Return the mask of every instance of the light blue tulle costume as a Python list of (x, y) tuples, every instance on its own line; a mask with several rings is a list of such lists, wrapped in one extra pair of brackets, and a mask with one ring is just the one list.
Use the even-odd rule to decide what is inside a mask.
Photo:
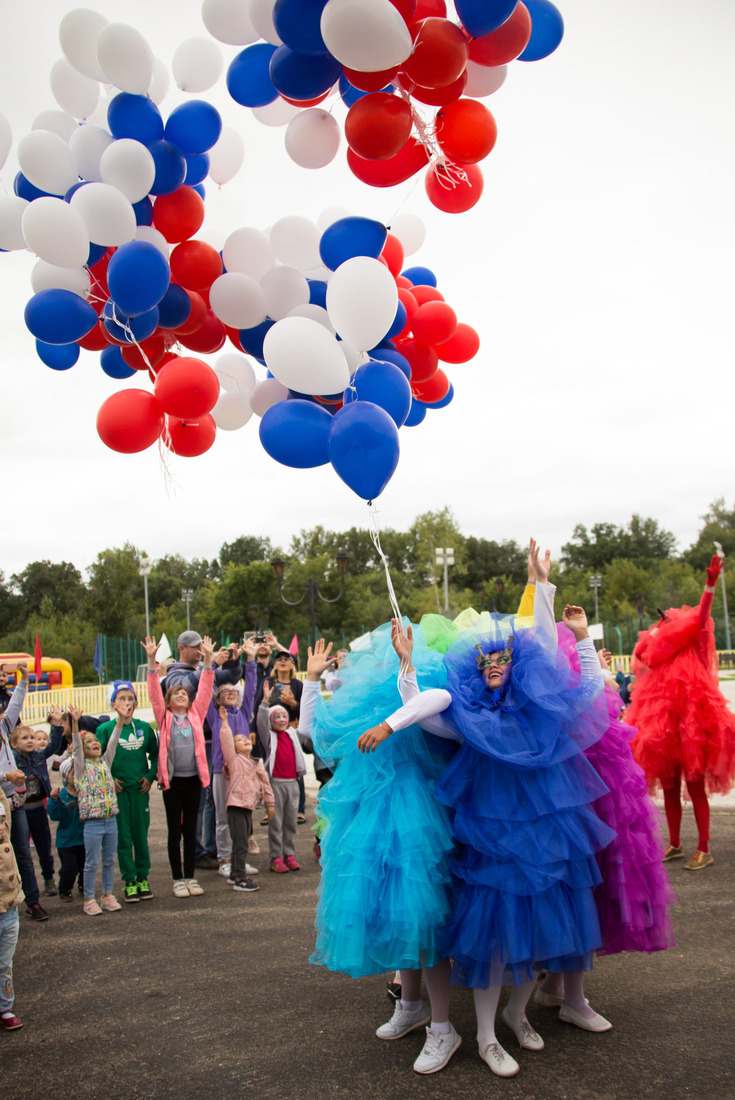
[[(432, 966), (439, 960), (435, 931), (449, 919), (449, 857), (452, 843), (449, 813), (435, 798), (435, 782), (454, 746), (422, 732), (416, 725), (387, 741), (376, 754), (361, 754), (355, 746), (359, 736), (401, 704), (398, 688), (398, 660), (391, 645), (389, 623), (372, 633), (370, 650), (351, 654), (341, 673), (342, 685), (327, 704), (319, 697), (310, 730), (316, 752), (336, 773), (319, 794), (318, 812), (326, 821), (320, 840), (322, 872), (316, 914), (316, 945), (311, 961), (355, 977), (396, 969)], [(441, 654), (429, 651), (418, 628), (416, 644), (422, 667), (421, 686), (441, 686), (446, 678)]]

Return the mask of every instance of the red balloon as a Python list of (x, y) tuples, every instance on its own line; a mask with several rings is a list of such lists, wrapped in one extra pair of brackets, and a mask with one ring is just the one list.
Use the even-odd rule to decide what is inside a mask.
[(192, 187), (183, 185), (174, 192), (156, 197), (153, 209), (153, 226), (171, 243), (185, 241), (192, 237), (203, 224), (205, 210), (202, 198)]
[(114, 393), (104, 401), (97, 414), (96, 423), (97, 432), (105, 445), (111, 449), (120, 453), (135, 453), (146, 449), (156, 441), (163, 425), (163, 412), (154, 395), (147, 391), (139, 389), (126, 389)]
[(408, 360), (411, 367), (411, 383), (425, 381), (432, 377), (438, 367), (438, 356), (435, 350), (415, 340), (407, 340), (398, 345), (398, 350)]
[(414, 138), (410, 138), (398, 154), (385, 160), (373, 161), (360, 157), (350, 148), (347, 152), (347, 162), (351, 171), (361, 182), (378, 187), (388, 187), (404, 182), (425, 166), (429, 159), (425, 147)]
[(206, 363), (195, 358), (181, 357), (168, 363), (158, 371), (155, 384), (155, 395), (160, 406), (167, 414), (184, 418), (202, 416), (213, 408), (219, 396), (219, 382), (216, 374)]
[(186, 321), (172, 331), (178, 334), (185, 335), (197, 331), (201, 326), (206, 316), (207, 310), (207, 305), (202, 297), (199, 293), (187, 290), (191, 303), (191, 311)]
[(126, 345), (121, 351), (122, 359), (130, 366), (137, 370), (148, 370), (150, 366), (154, 368), (160, 364), (166, 351), (166, 344), (163, 336), (155, 333), (138, 344)]
[(174, 281), (188, 290), (198, 291), (208, 289), (214, 280), (222, 274), (223, 268), (221, 256), (213, 247), (202, 241), (188, 240), (176, 245), (170, 256), (171, 277)]
[(348, 144), (358, 156), (371, 160), (384, 160), (398, 154), (410, 137), (412, 126), (411, 106), (403, 99), (391, 93), (375, 92), (362, 97), (349, 108), (344, 124), (345, 136)]
[(445, 18), (430, 17), (413, 24), (413, 50), (409, 57), (403, 64), (402, 69), (412, 81), (424, 88), (443, 87), (457, 80), (465, 69), (469, 55), (468, 45), (463, 30)]
[(77, 341), (78, 345), (85, 350), (94, 351), (98, 351), (104, 349), (111, 342), (107, 330), (102, 322), (98, 322), (84, 337)]
[(445, 0), (417, 0), (416, 12), (414, 18), (414, 23), (429, 17), (435, 17), (446, 18), (447, 14), (446, 4)]
[(466, 164), (473, 164), (487, 156), (494, 147), (497, 137), (497, 126), (493, 115), (484, 105), (474, 99), (461, 99), (442, 108), (436, 115), (435, 124), (437, 140), (449, 159), (457, 163)]
[(280, 98), (292, 105), (305, 108), (315, 106), (322, 102), (331, 92), (333, 88), (329, 88), (326, 92), (315, 98), (307, 100), (298, 100), (287, 97), (281, 94)]
[(404, 262), (404, 250), (402, 245), (398, 238), (393, 234), (388, 232), (384, 246), (380, 258), (383, 259), (391, 272), (395, 277), (399, 275)]
[(411, 324), (414, 338), (425, 345), (434, 345), (445, 342), (451, 338), (457, 327), (457, 317), (455, 312), (447, 303), (439, 301), (429, 301), (419, 306), (413, 316)]
[(428, 285), (418, 285), (412, 287), (411, 292), (419, 306), (427, 302), (438, 301), (442, 302), (445, 300), (443, 295), (436, 287)]
[(411, 289), (413, 288), (407, 288), (399, 287), (398, 292), (399, 299), (403, 304), (406, 309), (408, 320), (410, 321), (419, 304)]
[(468, 325), (460, 322), (451, 338), (444, 343), (436, 345), (435, 349), (439, 357), (443, 362), (458, 364), (470, 361), (478, 352), (480, 345), (480, 338), (476, 331)]
[(343, 71), (346, 78), (351, 85), (361, 91), (372, 92), (380, 90), (390, 84), (398, 71), (397, 67), (382, 71), (374, 72), (364, 72), (343, 67)]
[(245, 352), (240, 341), (239, 330), (226, 326), (224, 327), (228, 338), (238, 351)]
[(410, 84), (410, 96), (422, 103), (434, 106), (441, 106), (459, 99), (464, 92), (468, 77), (466, 71), (463, 71), (457, 80), (441, 88), (423, 88), (416, 84)]
[(411, 290), (413, 286), (412, 282), (409, 279), (402, 275), (396, 276), (396, 284), (399, 289), (404, 289)]
[(167, 430), (161, 431), (161, 439), (172, 452), (182, 457), (196, 457), (210, 449), (216, 436), (216, 424), (210, 415), (206, 414), (194, 420), (182, 419), (175, 417), (168, 417)]
[(414, 20), (416, 16), (417, 0), (389, 0), (400, 13), (408, 26)]
[(211, 354), (221, 349), (226, 341), (226, 331), (222, 322), (211, 310), (207, 310), (204, 320), (200, 326), (195, 332), (180, 336), (180, 341), (187, 349), (204, 354)]
[[(100, 313), (105, 299), (109, 297), (109, 292), (106, 275), (108, 266), (115, 249), (108, 249), (106, 253), (93, 265), (88, 268), (91, 279), (90, 303)], [(93, 299), (101, 299), (96, 303)]]
[(425, 402), (432, 403), (440, 400), (448, 394), (450, 382), (448, 377), (442, 369), (438, 368), (434, 374), (428, 380), (421, 382), (415, 382), (412, 376), (411, 383), (411, 393), (419, 400)]
[(425, 175), (425, 189), (430, 202), (438, 209), (450, 213), (464, 212), (472, 208), (479, 200), (483, 192), (484, 180), (480, 169), (474, 164), (451, 166), (463, 171), (465, 178), (461, 178), (454, 172), (450, 175), (444, 166), (438, 165)]
[(492, 67), (506, 64), (518, 57), (528, 44), (531, 36), (532, 24), (529, 10), (521, 1), (505, 23), (489, 34), (476, 38), (469, 38), (469, 56), (472, 61), (485, 66)]

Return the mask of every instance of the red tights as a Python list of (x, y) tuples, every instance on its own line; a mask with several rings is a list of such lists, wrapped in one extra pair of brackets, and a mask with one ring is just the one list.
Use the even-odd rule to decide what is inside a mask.
[[(698, 831), (698, 851), (708, 852), (709, 846), (710, 809), (705, 790), (704, 778), (697, 780), (686, 780), (687, 790), (692, 802), (694, 815)], [(665, 811), (669, 831), (670, 843), (675, 847), (680, 847), (680, 832), (682, 816), (681, 789), (681, 775), (678, 770), (670, 785), (663, 788)]]

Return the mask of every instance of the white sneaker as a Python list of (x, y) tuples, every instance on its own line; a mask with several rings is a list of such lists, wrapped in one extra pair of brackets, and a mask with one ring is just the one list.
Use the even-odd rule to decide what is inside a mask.
[(402, 1007), (400, 1000), (396, 1004), (392, 1019), (377, 1029), (376, 1034), (379, 1038), (389, 1040), (397, 1039), (408, 1033), (429, 1023), (431, 1018), (431, 1014), (427, 1006), (421, 1001), (417, 1009), (409, 1010)]
[(449, 1032), (443, 1033), (429, 1027), (426, 1028), (426, 1041), (420, 1054), (414, 1063), (413, 1068), (419, 1074), (432, 1074), (442, 1069), (448, 1062), (462, 1041), (451, 1023)]
[(517, 1062), (496, 1042), (488, 1045), (484, 1050), (480, 1049), (480, 1056), (487, 1064), (494, 1074), (503, 1077), (510, 1077), (516, 1075), (520, 1068)]
[(534, 1051), (540, 1051), (544, 1049), (544, 1041), (538, 1033), (533, 1029), (525, 1015), (522, 1016), (520, 1022), (516, 1025), (511, 1019), (507, 1007), (502, 1010), (502, 1018), (515, 1035), (522, 1049)]
[(226, 878), (230, 877), (231, 871), (231, 861), (227, 860), (229, 861), (220, 862), (218, 870), (218, 874)]
[(259, 869), (247, 863), (246, 864), (245, 869), (246, 875), (251, 877), (259, 873)]
[(204, 890), (195, 878), (189, 880), (185, 880), (188, 891), (191, 896), (198, 896), (203, 894)]

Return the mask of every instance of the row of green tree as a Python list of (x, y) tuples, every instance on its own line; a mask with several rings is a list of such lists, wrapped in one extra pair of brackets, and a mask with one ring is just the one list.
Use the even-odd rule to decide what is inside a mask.
[[(222, 546), (216, 558), (190, 560), (172, 553), (154, 561), (148, 580), (151, 631), (158, 636), (165, 632), (171, 642), (187, 625), (182, 590), (192, 589), (191, 626), (216, 638), (240, 636), (244, 630), (271, 629), (285, 646), (297, 634), (303, 662), (310, 631), (309, 598), (293, 608), (282, 601), (270, 562), (276, 555), (285, 558), (283, 595), (294, 602), (301, 596), (310, 577), (318, 581), (321, 593), (330, 600), (341, 590), (336, 556), (342, 551), (348, 558), (344, 597), (333, 603), (316, 602), (317, 633), (343, 644), (385, 621), (389, 614), (385, 570), (379, 551), (366, 529), (331, 532), (319, 526), (293, 536), (288, 550), (273, 545), (267, 537), (245, 535)], [(634, 515), (625, 528), (608, 523), (576, 527), (552, 573), (559, 609), (567, 602), (584, 605), (594, 619), (595, 596), (590, 579), (598, 578), (599, 619), (607, 624), (606, 641), (615, 650), (630, 651), (639, 627), (656, 618), (656, 609), (698, 603), (715, 540), (735, 556), (735, 511), (721, 499), (713, 502), (694, 545), (677, 553), (675, 537), (653, 519)], [(93, 657), (97, 634), (142, 638), (145, 630), (144, 590), (140, 567), (143, 550), (127, 545), (102, 551), (84, 576), (71, 562), (35, 561), (7, 580), (0, 573), (0, 652), (32, 651), (37, 630), (44, 653), (70, 660), (78, 683), (94, 682)], [(402, 612), (416, 621), (423, 613), (444, 611), (443, 569), (436, 564), (436, 549), (452, 548), (455, 564), (449, 568), (449, 606), (453, 614), (468, 606), (505, 612), (515, 610), (526, 580), (526, 549), (511, 539), (502, 542), (463, 535), (449, 509), (420, 515), (406, 533), (387, 529), (379, 538)], [(714, 607), (720, 649), (725, 645), (723, 601), (719, 585)], [(732, 570), (726, 569), (727, 583), (735, 582), (735, 557)]]

